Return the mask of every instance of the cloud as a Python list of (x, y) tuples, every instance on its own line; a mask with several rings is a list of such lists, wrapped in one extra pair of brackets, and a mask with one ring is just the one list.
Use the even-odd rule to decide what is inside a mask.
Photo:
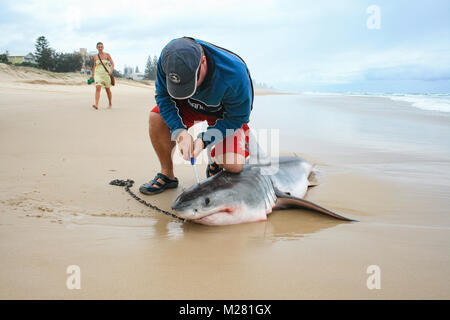
[(125, 64), (137, 66), (143, 71), (148, 55), (158, 55), (165, 44), (173, 38), (188, 35), (212, 42), (236, 52), (245, 59), (255, 80), (273, 85), (308, 86), (341, 86), (361, 81), (405, 80), (418, 79), (429, 81), (448, 78), (450, 43), (444, 40), (450, 38), (449, 14), (450, 6), (448, 1), (436, 0), (431, 4), (401, 0), (394, 1), (380, 0), (376, 3), (381, 9), (381, 29), (371, 30), (367, 28), (367, 9), (373, 2), (364, 0), (358, 1), (345, 0), (341, 1), (252, 0), (206, 1), (191, 0), (181, 1), (108, 1), (108, 4), (84, 0), (72, 1), (51, 1), (25, 0), (21, 1), (0, 2), (0, 51), (21, 52), (33, 51), (35, 38), (44, 34), (57, 51), (71, 52), (84, 46), (93, 51), (98, 40), (104, 42), (106, 51), (111, 53), (118, 67), (123, 68)]
[(450, 80), (450, 69), (446, 68), (446, 69), (437, 68), (434, 66), (426, 67), (428, 66), (408, 65), (403, 65), (399, 66), (386, 68), (377, 68), (369, 69), (365, 71), (365, 80), (418, 80), (429, 81)]

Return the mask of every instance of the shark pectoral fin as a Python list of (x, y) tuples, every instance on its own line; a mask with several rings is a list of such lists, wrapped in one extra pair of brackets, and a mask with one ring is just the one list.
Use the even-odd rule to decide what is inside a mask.
[(319, 185), (319, 180), (321, 175), (317, 169), (313, 168), (313, 169), (309, 175), (308, 178), (308, 183), (309, 181), (308, 187), (314, 187), (318, 185)]
[(287, 195), (287, 194), (278, 191), (276, 192), (277, 198), (276, 207), (291, 207), (304, 208), (319, 212), (333, 217), (340, 220), (357, 222), (357, 220), (350, 219), (338, 214), (333, 212), (314, 203), (303, 199)]

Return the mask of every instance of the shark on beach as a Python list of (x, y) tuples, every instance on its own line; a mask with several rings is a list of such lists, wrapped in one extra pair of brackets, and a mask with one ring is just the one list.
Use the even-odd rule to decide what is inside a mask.
[(176, 199), (172, 207), (178, 216), (189, 221), (206, 225), (227, 225), (261, 221), (265, 221), (270, 213), (275, 209), (295, 208), (308, 209), (344, 221), (355, 221), (304, 199), (309, 187), (313, 186), (314, 172), (312, 164), (302, 158), (296, 157), (282, 157), (278, 159), (278, 169), (273, 174), (268, 174), (266, 170), (271, 164), (246, 164), (241, 173), (232, 173), (223, 171), (192, 186), (181, 193)]

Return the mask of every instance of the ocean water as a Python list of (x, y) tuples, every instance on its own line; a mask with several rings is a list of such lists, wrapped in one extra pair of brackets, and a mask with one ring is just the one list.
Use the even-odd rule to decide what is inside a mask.
[(394, 94), (390, 95), (385, 95), (395, 101), (404, 101), (410, 103), (412, 107), (418, 108), (424, 110), (428, 110), (442, 112), (450, 113), (450, 94)]
[(437, 181), (442, 185), (450, 186), (450, 112), (444, 111), (450, 101), (448, 95), (403, 95), (319, 94), (307, 93), (309, 94), (260, 96), (256, 97), (250, 123), (252, 129), (278, 130), (279, 140), (275, 149), (269, 142), (265, 148), (270, 154), (274, 150), (283, 153), (292, 153), (311, 156), (326, 163), (331, 159), (340, 163), (340, 168), (344, 165), (374, 170), (380, 173), (413, 177), (417, 180), (426, 179)]
[(331, 148), (339, 146), (359, 147), (374, 150), (383, 150), (416, 152), (420, 154), (431, 152), (446, 154), (450, 154), (450, 95), (420, 95), (398, 94), (384, 95), (307, 93), (299, 95), (283, 95), (261, 96), (256, 97), (250, 123), (253, 128), (278, 129), (280, 136), (280, 145), (287, 147), (281, 141), (289, 137), (297, 137), (300, 144), (288, 147), (293, 150), (302, 143), (305, 139), (318, 140)]
[(409, 103), (410, 107), (418, 108), (423, 110), (450, 113), (450, 94), (417, 94), (411, 93), (407, 94), (403, 93), (338, 93), (306, 92), (304, 92), (303, 95), (319, 96), (323, 95), (334, 96), (360, 96), (365, 97), (369, 96), (374, 97), (383, 97), (388, 98), (394, 101), (401, 101)]

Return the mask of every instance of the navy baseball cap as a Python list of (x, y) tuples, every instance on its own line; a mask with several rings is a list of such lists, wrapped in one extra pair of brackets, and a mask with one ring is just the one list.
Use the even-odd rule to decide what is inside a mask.
[(200, 45), (193, 39), (184, 37), (172, 40), (163, 49), (161, 55), (161, 62), (162, 68), (166, 76), (166, 83), (168, 92), (170, 96), (176, 99), (186, 99), (194, 95), (197, 88), (197, 80), (201, 61), (202, 53)]

